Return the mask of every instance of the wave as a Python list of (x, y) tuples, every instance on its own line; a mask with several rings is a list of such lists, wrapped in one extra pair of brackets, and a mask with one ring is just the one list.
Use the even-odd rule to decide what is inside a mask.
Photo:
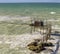
[(20, 15), (12, 16), (7, 15), (5, 16), (0, 16), (0, 21), (6, 21), (17, 20), (29, 19), (31, 17), (29, 16), (18, 16)]

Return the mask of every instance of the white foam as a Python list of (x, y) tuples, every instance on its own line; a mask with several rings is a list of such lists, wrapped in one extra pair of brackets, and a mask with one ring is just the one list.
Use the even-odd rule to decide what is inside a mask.
[(0, 16), (0, 21), (6, 21), (17, 20), (24, 20), (22, 19), (26, 20), (30, 18), (30, 16), (11, 16), (7, 15), (5, 16)]
[(56, 12), (52, 12), (54, 11), (50, 12), (50, 14), (56, 14)]

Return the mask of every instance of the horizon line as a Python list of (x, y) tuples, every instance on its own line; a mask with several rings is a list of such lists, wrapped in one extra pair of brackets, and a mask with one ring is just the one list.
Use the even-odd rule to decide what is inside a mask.
[(38, 2), (0, 2), (1, 3), (60, 3), (60, 2), (40, 2), (36, 1)]

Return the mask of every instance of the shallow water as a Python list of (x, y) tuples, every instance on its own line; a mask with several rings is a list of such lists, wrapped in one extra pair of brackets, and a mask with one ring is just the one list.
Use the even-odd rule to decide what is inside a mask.
[[(60, 20), (59, 18), (60, 18), (60, 3), (56, 4), (58, 3), (53, 3), (55, 4), (51, 3), (47, 4), (49, 3), (31, 3), (33, 4), (29, 3), (25, 4), (27, 3), (22, 3), (16, 4), (18, 3), (12, 4), (14, 3), (10, 4), (7, 3), (7, 4), (2, 3), (4, 4), (0, 4), (0, 21), (5, 21), (3, 22), (9, 21), (7, 22), (12, 22), (17, 23), (15, 22), (20, 23), (22, 22), (18, 20), (22, 19), (23, 20), (22, 18), (26, 18), (24, 19), (28, 20), (26, 19), (31, 17), (34, 18), (42, 18), (46, 20), (47, 19), (51, 20), (49, 19), (55, 19), (56, 21), (56, 19)], [(30, 42), (28, 40), (33, 38), (36, 36), (32, 37), (28, 37), (30, 38), (27, 37), (28, 35), (26, 37), (26, 38), (23, 38), (23, 36), (20, 40), (19, 36), (17, 39), (16, 37), (16, 41), (13, 37), (12, 40), (13, 41), (11, 45), (9, 44), (5, 44), (8, 42), (6, 41), (7, 42), (5, 43), (4, 44), (5, 41), (6, 40), (8, 40), (6, 39), (4, 40), (3, 40), (4, 38), (1, 40), (4, 42), (1, 44), (0, 45), (0, 54), (29, 54), (32, 52), (30, 51), (26, 48), (22, 47), (24, 46), (28, 43)], [(27, 33), (31, 31), (29, 30), (32, 29), (28, 26), (26, 26), (16, 25), (18, 26), (9, 24), (5, 23), (7, 24), (2, 23), (1, 25), (0, 23), (0, 31), (1, 37), (4, 33), (6, 36), (5, 37), (11, 37), (8, 35), (16, 35), (27, 32)], [(60, 40), (60, 37), (55, 37), (58, 39), (59, 38)], [(60, 25), (59, 23), (60, 23), (60, 21), (58, 22), (56, 22)], [(46, 54), (47, 54), (47, 50), (46, 52), (45, 50)], [(26, 41), (26, 42), (23, 41), (27, 40)], [(55, 20), (54, 22), (56, 23)], [(59, 51), (58, 54), (60, 53)], [(20, 42), (20, 46), (19, 44)], [(34, 54), (36, 54), (35, 52)], [(48, 53), (49, 54), (49, 51)]]

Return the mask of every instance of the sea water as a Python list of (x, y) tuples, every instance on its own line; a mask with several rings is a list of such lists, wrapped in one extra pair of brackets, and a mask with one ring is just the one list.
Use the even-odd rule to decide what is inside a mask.
[[(17, 21), (17, 20), (22, 19), (22, 20), (28, 20), (28, 18), (36, 18), (37, 19), (37, 18), (45, 19), (45, 20), (48, 19), (49, 21), (52, 21), (51, 24), (57, 24), (58, 23), (58, 25), (60, 25), (59, 23), (60, 22), (60, 3), (0, 3), (0, 21), (8, 21), (8, 22), (10, 21), (13, 22), (14, 19), (15, 19), (15, 23), (17, 21), (17, 24), (19, 22), (20, 23), (21, 21)], [(6, 33), (6, 32), (9, 33), (10, 32), (10, 33), (12, 32), (13, 33), (16, 34), (16, 33), (21, 33), (21, 32), (23, 33), (21, 30), (22, 30), (22, 28), (23, 26), (22, 27), (21, 26), (18, 27), (18, 26), (17, 27), (16, 26), (15, 27), (11, 25), (8, 26), (5, 24), (5, 25), (0, 24), (0, 34), (3, 34)], [(6, 30), (8, 30), (7, 32)], [(53, 23), (54, 20), (54, 23)], [(29, 27), (26, 27), (29, 28)], [(18, 31), (18, 30), (20, 30)], [(40, 19), (39, 20), (40, 20)], [(57, 21), (56, 20), (57, 20)], [(58, 20), (59, 20), (59, 21)], [(56, 22), (55, 21), (56, 21)], [(57, 22), (58, 21), (58, 22)], [(7, 29), (8, 28), (8, 29)], [(21, 29), (20, 28), (21, 28)], [(29, 30), (28, 31), (29, 31)]]
[[(33, 16), (33, 17), (44, 18), (45, 20), (46, 18), (49, 19), (49, 18), (56, 19), (60, 18), (60, 3), (0, 3), (0, 21), (4, 21), (5, 20), (6, 21), (10, 20), (11, 18), (26, 18), (26, 17), (28, 18), (30, 17)], [(3, 24), (0, 24), (0, 36), (2, 36), (4, 34), (9, 37), (9, 35), (11, 35), (12, 36), (16, 34), (19, 35), (22, 32), (23, 33), (23, 31), (22, 30), (26, 31), (24, 29), (28, 29), (28, 26), (20, 26), (20, 25), (17, 25), (17, 26), (16, 25), (11, 25), (11, 24), (9, 25), (9, 24), (5, 24), (3, 23)], [(3, 44), (0, 44), (0, 54), (30, 54), (30, 51), (29, 50), (22, 47), (21, 49), (20, 45), (15, 47), (14, 49), (10, 49), (10, 44), (8, 45), (4, 43)], [(6, 40), (5, 40), (2, 38), (3, 42), (7, 40), (8, 42), (9, 40), (6, 39)], [(14, 41), (14, 38), (12, 38), (13, 39), (13, 42), (17, 41), (17, 40)], [(26, 32), (30, 30), (27, 30)], [(18, 42), (15, 43), (15, 44), (18, 43)], [(13, 35), (10, 34), (13, 34)], [(19, 41), (20, 39), (18, 40)], [(14, 46), (14, 45), (11, 45)], [(2, 34), (2, 35), (1, 35)], [(7, 34), (7, 35), (6, 34)], [(24, 41), (24, 40), (23, 40)], [(13, 44), (13, 43), (12, 43)], [(12, 48), (13, 48), (13, 47)]]
[[(16, 15), (21, 16), (39, 16), (41, 18), (60, 18), (60, 3), (0, 3), (0, 16), (7, 16), (5, 15), (12, 16), (18, 16)], [(54, 15), (54, 13), (55, 13), (55, 14)]]

